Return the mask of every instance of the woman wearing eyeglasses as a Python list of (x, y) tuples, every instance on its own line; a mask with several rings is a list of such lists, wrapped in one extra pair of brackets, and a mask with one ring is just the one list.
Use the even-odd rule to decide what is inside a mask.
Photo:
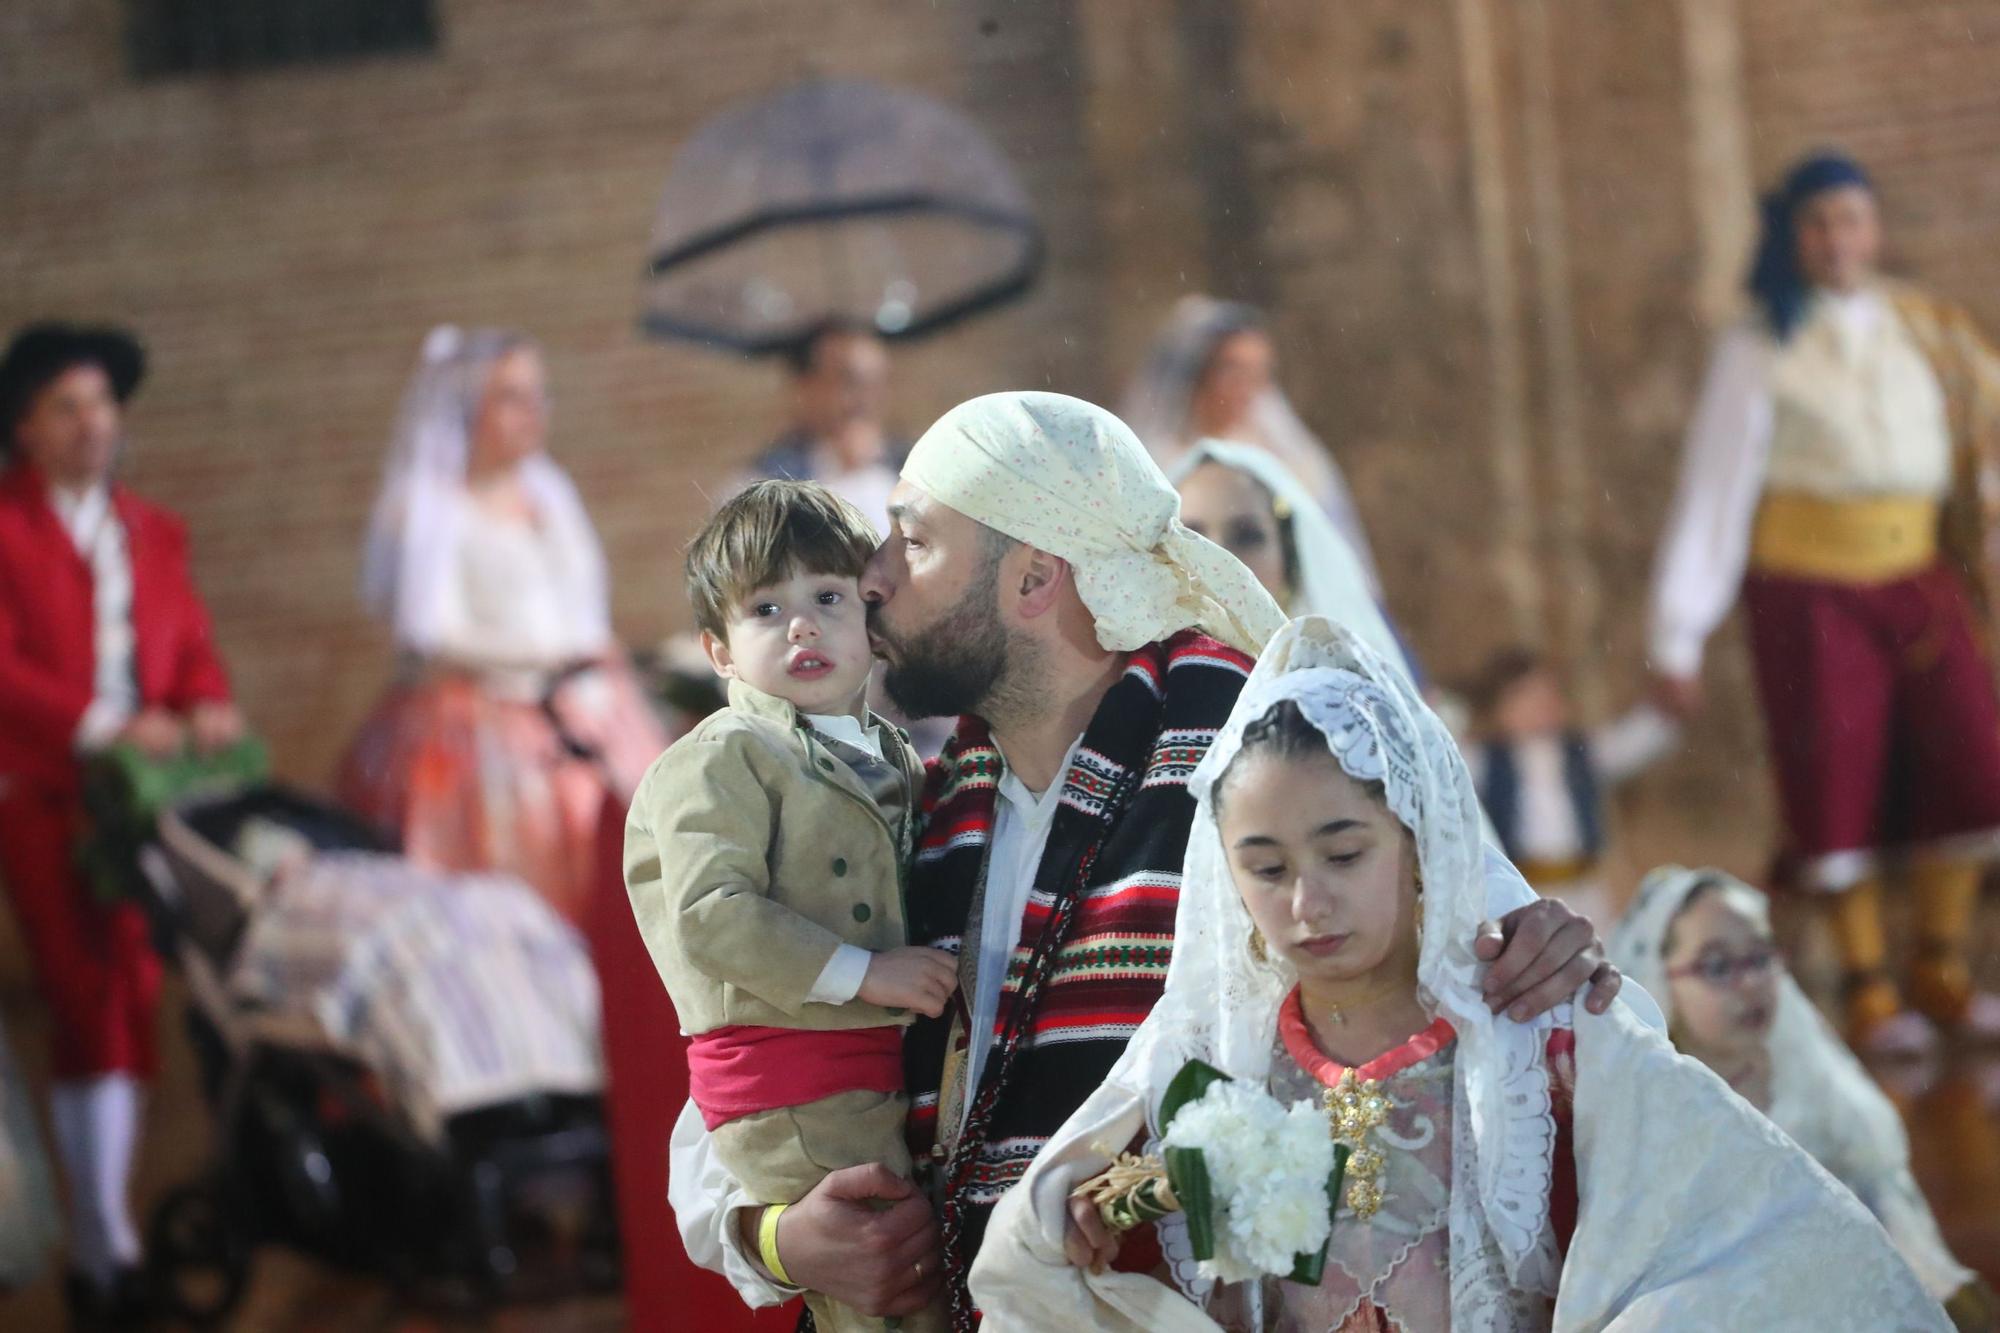
[(1911, 1172), (1908, 1137), (1896, 1109), (1790, 976), (1776, 950), (1763, 894), (1723, 872), (1666, 867), (1651, 873), (1607, 946), (1613, 962), (1654, 997), (1668, 1018), (1670, 1035), (1679, 1051), (1704, 1063), (1765, 1114), (1845, 1185), (1874, 1213), (1904, 1257), (1961, 1330), (1991, 1330), (2000, 1325), (1993, 1289), (1951, 1255)]

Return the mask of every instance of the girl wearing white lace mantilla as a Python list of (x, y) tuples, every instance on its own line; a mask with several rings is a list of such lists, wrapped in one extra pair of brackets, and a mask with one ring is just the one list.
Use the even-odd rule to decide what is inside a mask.
[(1724, 1077), (1737, 1093), (1768, 1116), (1863, 1202), (1960, 1330), (1989, 1331), (1997, 1326), (1992, 1288), (1951, 1254), (1911, 1169), (1909, 1138), (1897, 1109), (1788, 973), (1774, 942), (1765, 895), (1719, 870), (1664, 867), (1649, 875), (1607, 946), (1616, 964), (1667, 1011), (1674, 1044)]
[(1192, 531), (1221, 545), (1251, 570), (1290, 616), (1321, 615), (1349, 628), (1421, 683), (1422, 675), (1388, 619), (1374, 577), (1353, 542), (1321, 508), (1304, 483), (1275, 453), (1257, 445), (1204, 437), (1165, 469), (1181, 496), (1183, 522)]
[[(971, 1281), (992, 1329), (1375, 1331), (1790, 1328), (1945, 1329), (1944, 1316), (1859, 1203), (1705, 1069), (1674, 1054), (1641, 996), (1597, 1016), (1571, 1005), (1525, 1023), (1489, 1011), (1466, 939), (1497, 899), (1532, 897), (1510, 863), (1482, 842), (1471, 780), (1448, 731), (1381, 656), (1330, 622), (1306, 618), (1274, 638), (1192, 783), (1198, 800), (1166, 993), (1106, 1082), (1069, 1120), (998, 1209)], [(1166, 1263), (1151, 1275), (1112, 1270), (1117, 1241), (1072, 1194), (1125, 1148), (1156, 1152), (1162, 1094), (1190, 1058), (1277, 1095), (1354, 1107), (1329, 1120), (1329, 1132), (1352, 1148), (1321, 1283), (1203, 1281), (1178, 1214), (1156, 1223)]]

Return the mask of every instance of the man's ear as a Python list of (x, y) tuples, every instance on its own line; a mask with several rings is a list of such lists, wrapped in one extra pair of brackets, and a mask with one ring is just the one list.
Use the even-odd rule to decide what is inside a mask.
[(1020, 615), (1026, 620), (1051, 612), (1057, 605), (1062, 589), (1071, 582), (1073, 575), (1068, 562), (1057, 556), (1033, 547), (1024, 547), (1025, 559), (1019, 563), (1015, 587)]
[(715, 673), (725, 679), (735, 679), (737, 674), (727, 643), (724, 639), (704, 629), (700, 634), (701, 647)]

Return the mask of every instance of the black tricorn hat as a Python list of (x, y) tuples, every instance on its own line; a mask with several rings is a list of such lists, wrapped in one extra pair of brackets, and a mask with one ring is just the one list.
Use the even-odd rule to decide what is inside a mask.
[(57, 322), (42, 322), (25, 327), (16, 334), (0, 361), (0, 455), (11, 451), (14, 429), (40, 390), (69, 369), (82, 363), (102, 367), (120, 404), (128, 400), (143, 378), (146, 361), (142, 345), (134, 335), (111, 326), (91, 327)]

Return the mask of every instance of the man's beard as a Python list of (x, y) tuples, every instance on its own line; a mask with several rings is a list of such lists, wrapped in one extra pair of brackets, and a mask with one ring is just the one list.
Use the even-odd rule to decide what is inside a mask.
[(993, 698), (1008, 668), (1009, 637), (997, 610), (997, 588), (991, 579), (974, 579), (964, 598), (951, 611), (907, 638), (891, 634), (883, 627), (876, 607), (869, 607), (870, 631), (891, 648), (883, 685), (895, 706), (910, 718), (951, 717), (978, 712)]

